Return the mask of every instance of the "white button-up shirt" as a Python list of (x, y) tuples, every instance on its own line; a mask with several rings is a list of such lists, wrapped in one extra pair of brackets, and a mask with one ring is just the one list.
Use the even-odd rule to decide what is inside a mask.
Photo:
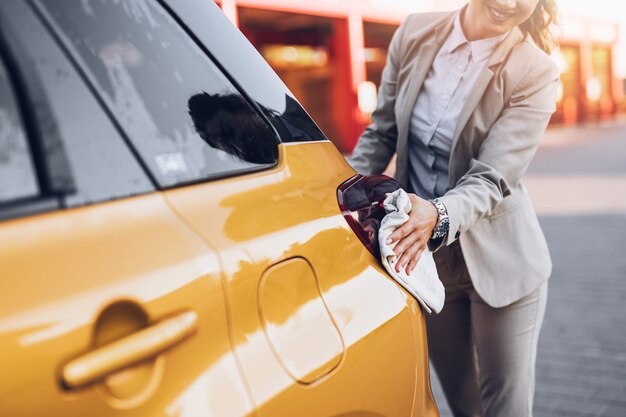
[(499, 43), (506, 37), (507, 33), (495, 37), (469, 42), (462, 31), (459, 11), (455, 20), (452, 31), (438, 52), (421, 88), (412, 111), (410, 123), (408, 152), (409, 172), (409, 183), (414, 193), (425, 199), (431, 199), (445, 194), (449, 188), (448, 166), (453, 138), (461, 111), (469, 93), (473, 87), (481, 70)]

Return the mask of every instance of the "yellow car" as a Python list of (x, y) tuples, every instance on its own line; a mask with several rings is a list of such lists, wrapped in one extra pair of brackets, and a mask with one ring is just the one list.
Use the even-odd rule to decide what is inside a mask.
[(265, 62), (212, 1), (17, 0), (0, 2), (0, 417), (42, 416), (321, 417), (438, 416), (430, 388), (424, 318), (418, 304), (386, 274), (376, 257), (375, 233), (383, 194), (399, 185), (386, 177), (359, 177), (321, 132)]

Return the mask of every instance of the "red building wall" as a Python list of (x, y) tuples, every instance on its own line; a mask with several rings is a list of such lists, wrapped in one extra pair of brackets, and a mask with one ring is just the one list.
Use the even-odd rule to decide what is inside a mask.
[[(370, 115), (359, 108), (358, 88), (368, 81), (378, 84), (388, 44), (395, 29), (407, 14), (415, 11), (454, 10), (467, 2), (460, 0), (421, 1), (417, 0), (353, 0), (308, 2), (297, 0), (222, 0), (218, 2), (231, 20), (235, 22), (257, 48), (261, 50), (266, 46), (308, 45), (325, 51), (327, 58), (326, 67), (314, 68), (280, 69), (266, 56), (286, 83), (329, 137), (343, 152), (350, 153), (360, 135), (370, 121)], [(593, 31), (604, 22), (592, 22), (582, 19), (574, 31), (563, 35), (563, 52), (556, 59), (563, 62), (562, 55), (567, 55), (568, 64), (562, 73), (563, 95), (557, 104), (558, 109), (553, 118), (553, 123), (573, 123), (612, 117), (623, 95), (621, 82), (613, 74), (613, 47), (617, 40), (617, 27), (611, 36), (611, 27)], [(254, 9), (274, 12), (267, 23), (268, 35), (263, 35), (262, 17), (250, 18)], [(275, 31), (281, 21), (287, 36), (277, 36)], [(307, 37), (316, 31), (321, 32), (314, 43)], [(600, 86), (600, 97), (589, 97), (589, 91), (597, 94), (597, 82)], [(602, 32), (603, 39), (593, 39), (596, 33)], [(315, 80), (317, 87), (310, 87)]]

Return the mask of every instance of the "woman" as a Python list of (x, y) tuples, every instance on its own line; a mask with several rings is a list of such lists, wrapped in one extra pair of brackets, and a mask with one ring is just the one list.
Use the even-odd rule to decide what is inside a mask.
[(395, 269), (407, 268), (409, 274), (426, 248), (433, 250), (441, 280), (446, 288), (446, 304), (441, 314), (427, 318), (430, 356), (455, 416), (532, 416), (535, 362), (538, 336), (545, 309), (551, 262), (546, 242), (521, 179), (532, 158), (554, 109), (559, 72), (547, 53), (550, 49), (548, 26), (557, 18), (554, 0), (472, 0), (458, 12), (409, 15), (393, 36), (372, 123), (362, 134), (350, 162), (359, 173), (380, 174), (396, 152), (396, 177), (410, 193), (413, 206), (409, 221), (390, 237), (399, 258)]

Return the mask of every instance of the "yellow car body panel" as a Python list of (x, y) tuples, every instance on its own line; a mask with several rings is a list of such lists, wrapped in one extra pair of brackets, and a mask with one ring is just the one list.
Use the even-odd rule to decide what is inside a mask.
[(336, 188), (355, 173), (330, 142), (280, 145), (280, 163), (275, 167), (255, 173), (74, 209), (0, 222), (0, 261), (4, 301), (0, 304), (1, 416), (179, 416), (183, 417), (232, 416), (438, 416), (430, 388), (424, 317), (417, 303), (392, 280), (354, 234), (339, 211)]
[[(393, 281), (351, 230), (339, 210), (336, 192), (337, 186), (356, 174), (330, 142), (280, 144), (280, 161), (275, 168), (248, 175), (167, 191), (166, 195), (173, 208), (219, 255), (223, 263), (233, 343), (254, 401), (261, 417), (296, 416), (437, 416), (429, 384), (427, 351), (424, 318), (418, 304)], [(268, 294), (266, 277), (277, 269), (284, 269)], [(300, 269), (282, 268), (297, 259)], [(306, 288), (306, 296), (294, 294), (294, 288)], [(310, 290), (311, 276), (318, 289)], [(273, 300), (271, 311), (264, 305)], [(303, 265), (310, 264), (310, 272)]]
[[(155, 194), (69, 210), (49, 213), (0, 223), (0, 262), (2, 286), (2, 302), (0, 306), (0, 355), (2, 366), (0, 382), (0, 417), (35, 416), (252, 416), (254, 411), (231, 351), (219, 263), (215, 254), (173, 214), (160, 194)], [(72, 361), (150, 326), (165, 323), (172, 317), (183, 317), (190, 311), (196, 314), (195, 331), (157, 355), (147, 355), (148, 359), (110, 374), (96, 382), (72, 389), (63, 386), (62, 375)], [(173, 335), (166, 331), (160, 335), (165, 337)]]

